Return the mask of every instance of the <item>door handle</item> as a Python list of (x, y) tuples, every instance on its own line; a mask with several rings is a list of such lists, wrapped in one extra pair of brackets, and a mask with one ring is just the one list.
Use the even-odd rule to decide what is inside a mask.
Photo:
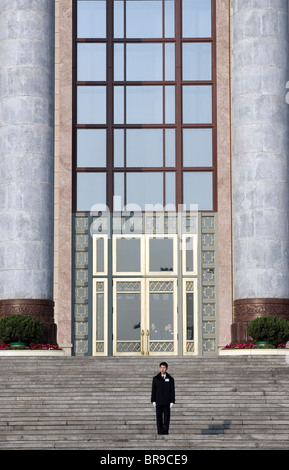
[(146, 355), (149, 355), (149, 330), (146, 331), (147, 342), (147, 346)]

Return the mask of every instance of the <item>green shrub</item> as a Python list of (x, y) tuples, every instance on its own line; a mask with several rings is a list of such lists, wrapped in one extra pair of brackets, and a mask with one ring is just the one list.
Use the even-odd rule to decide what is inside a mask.
[(43, 324), (36, 318), (29, 316), (30, 315), (13, 314), (1, 319), (0, 320), (0, 336), (1, 342), (5, 343), (20, 342), (33, 343), (37, 343), (40, 339), (43, 333)]
[(248, 334), (253, 340), (258, 341), (272, 342), (275, 347), (280, 343), (288, 342), (289, 338), (289, 322), (283, 318), (266, 316), (256, 318), (249, 323), (248, 328)]

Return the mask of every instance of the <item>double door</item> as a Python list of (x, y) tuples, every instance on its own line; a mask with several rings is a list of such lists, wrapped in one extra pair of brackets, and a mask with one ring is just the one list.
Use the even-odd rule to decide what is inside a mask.
[(115, 279), (113, 287), (114, 293), (113, 332), (113, 355), (122, 355), (177, 354), (177, 341), (178, 337), (177, 326), (177, 281), (173, 279), (157, 279), (150, 278), (146, 279)]

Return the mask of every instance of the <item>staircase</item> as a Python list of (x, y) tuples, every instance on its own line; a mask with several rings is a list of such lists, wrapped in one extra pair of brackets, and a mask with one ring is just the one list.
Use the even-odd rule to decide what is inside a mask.
[(284, 356), (192, 357), (165, 358), (169, 365), (168, 372), (174, 376), (176, 385), (176, 403), (172, 410), (169, 436), (156, 436), (155, 411), (150, 402), (152, 376), (159, 372), (159, 363), (162, 358), (151, 357), (125, 358), (29, 357), (0, 357), (0, 450), (18, 449), (65, 450), (160, 450), (233, 449), (289, 449), (289, 367)]

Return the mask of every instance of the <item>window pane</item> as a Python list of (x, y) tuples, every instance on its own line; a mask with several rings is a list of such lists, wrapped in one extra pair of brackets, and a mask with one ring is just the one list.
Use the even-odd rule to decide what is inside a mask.
[(166, 129), (165, 132), (165, 165), (168, 167), (174, 167), (175, 165), (175, 130), (173, 129)]
[(129, 0), (126, 3), (126, 32), (127, 38), (162, 38), (162, 1), (145, 1), (141, 0), (137, 1)]
[(126, 79), (130, 81), (153, 81), (162, 80), (162, 44), (127, 44), (126, 52), (127, 64), (127, 74)]
[(166, 182), (166, 192), (165, 190), (166, 196), (166, 202), (165, 200), (167, 210), (174, 210), (176, 206), (175, 191), (175, 173), (170, 172), (165, 174)]
[(127, 147), (127, 166), (136, 167), (163, 167), (163, 131), (160, 129), (131, 129), (127, 131), (127, 139), (126, 143)]
[(102, 205), (106, 205), (106, 173), (78, 173), (77, 178), (77, 211), (90, 211), (94, 205), (98, 204)]
[(161, 204), (163, 207), (163, 173), (143, 172), (137, 173), (127, 173), (127, 210), (139, 209), (140, 210), (145, 210), (145, 205), (154, 205)]
[(173, 86), (166, 86), (165, 89), (165, 123), (167, 124), (171, 124), (175, 123), (175, 87)]
[(194, 270), (194, 255), (193, 244), (193, 240), (191, 237), (187, 237), (189, 238), (186, 238), (186, 258), (185, 263), (186, 261), (185, 271), (188, 272), (193, 272)]
[(115, 88), (114, 86), (114, 123), (117, 124), (123, 124), (124, 122), (124, 87), (120, 86), (116, 86)]
[(149, 241), (149, 263), (150, 261), (149, 270), (150, 272), (173, 271), (173, 239), (169, 238), (151, 238)]
[(115, 129), (114, 132), (114, 166), (117, 167), (123, 167), (124, 165), (124, 130), (122, 129)]
[(114, 44), (114, 80), (117, 81), (123, 81), (124, 79), (124, 44)]
[(211, 80), (211, 43), (183, 43), (183, 80)]
[(184, 172), (183, 175), (183, 193), (184, 197), (183, 202), (186, 206), (186, 209), (189, 210), (191, 204), (193, 205), (198, 204), (198, 210), (213, 210), (212, 172)]
[(77, 45), (78, 56), (77, 61), (77, 81), (106, 81), (106, 44), (94, 44), (84, 43)]
[(106, 38), (106, 1), (92, 0), (86, 1), (78, 1), (78, 7), (77, 12), (78, 16), (77, 23), (77, 34), (78, 38)]
[(183, 123), (212, 123), (212, 86), (197, 86), (183, 86)]
[(116, 272), (141, 272), (141, 246), (140, 239), (116, 239)]
[(117, 38), (123, 38), (124, 36), (124, 2), (122, 1), (114, 1), (114, 37)]
[(79, 86), (77, 90), (77, 124), (106, 124), (106, 86)]
[(183, 37), (211, 37), (211, 0), (183, 0), (182, 3), (183, 7), (182, 10), (182, 19)]
[(165, 45), (165, 80), (168, 81), (174, 81), (175, 79), (175, 45), (170, 43), (166, 44)]
[(127, 124), (160, 124), (163, 120), (163, 92), (161, 86), (127, 86)]
[(124, 208), (124, 173), (114, 173), (114, 202), (113, 200), (114, 206), (114, 211), (122, 211)]
[(104, 239), (102, 238), (97, 238), (96, 241), (96, 272), (100, 273), (104, 272)]
[(175, 36), (174, 25), (174, 0), (166, 0), (165, 3), (165, 37), (167, 38), (171, 38)]
[(106, 167), (106, 129), (77, 129), (77, 167)]
[(192, 167), (198, 167), (212, 166), (212, 129), (183, 129), (183, 166)]

